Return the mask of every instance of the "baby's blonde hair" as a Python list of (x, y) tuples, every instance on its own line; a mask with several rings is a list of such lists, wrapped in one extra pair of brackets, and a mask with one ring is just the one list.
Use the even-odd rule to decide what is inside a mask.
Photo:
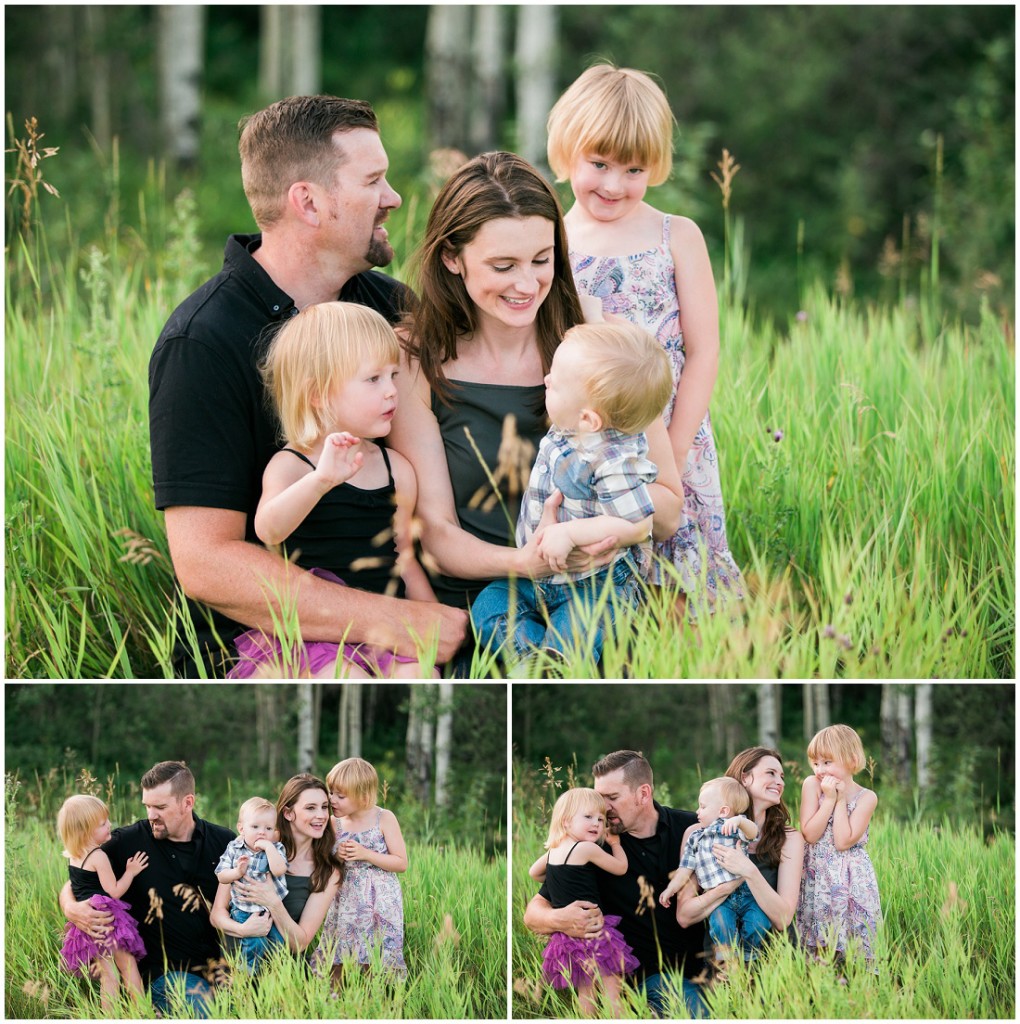
[(709, 787), (715, 788), (719, 793), (723, 806), (728, 806), (733, 814), (743, 814), (750, 805), (750, 797), (745, 787), (738, 781), (728, 776), (723, 776), (712, 779), (702, 784), (699, 794)]
[(603, 797), (591, 788), (578, 787), (566, 790), (556, 801), (551, 816), (548, 839), (544, 845), (546, 849), (553, 849), (567, 837), (567, 828), (570, 821), (579, 814), (590, 812), (598, 813), (602, 817), (603, 827), (605, 826), (606, 805)]
[(372, 764), (363, 759), (355, 757), (340, 762), (332, 768), (325, 779), (330, 792), (343, 791), (357, 802), (359, 809), (369, 808), (376, 802), (378, 793), (378, 774)]
[(400, 346), (392, 327), (380, 313), (356, 303), (326, 302), (309, 306), (283, 325), (273, 339), (260, 370), (280, 421), (282, 441), (292, 447), (309, 449), (332, 428), (322, 404), (336, 388), (350, 381), (364, 363), (375, 360), (381, 363), (400, 364)]
[(837, 761), (853, 773), (863, 770), (866, 765), (866, 761), (862, 742), (859, 736), (851, 727), (841, 724), (836, 724), (822, 729), (812, 738), (807, 749), (808, 759), (818, 759), (826, 756)]
[(586, 154), (596, 154), (619, 163), (635, 163), (648, 170), (648, 185), (655, 186), (667, 181), (672, 168), (673, 133), (676, 122), (662, 88), (646, 73), (628, 68), (618, 68), (610, 63), (598, 63), (589, 68), (564, 92), (551, 111), (547, 123), (547, 158), (559, 182), (566, 180), (577, 157)]
[(576, 325), (565, 333), (563, 342), (573, 340), (585, 346), (586, 391), (594, 410), (602, 416), (605, 426), (631, 435), (643, 431), (662, 415), (673, 389), (672, 371), (668, 357), (656, 338), (635, 323), (621, 322)]
[(238, 812), (238, 827), (240, 828), (245, 821), (247, 816), (253, 815), (263, 811), (271, 811), (275, 820), (277, 812), (275, 805), (265, 798), (256, 796), (249, 799), (242, 803)]
[(57, 821), (57, 829), (64, 847), (64, 854), (71, 858), (80, 858), (88, 851), (92, 833), (109, 815), (107, 806), (100, 798), (90, 795), (75, 795), (66, 799), (58, 812)]

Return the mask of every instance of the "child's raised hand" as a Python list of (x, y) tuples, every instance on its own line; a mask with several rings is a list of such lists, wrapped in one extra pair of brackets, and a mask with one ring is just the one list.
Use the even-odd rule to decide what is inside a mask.
[(611, 847), (619, 846), (621, 844), (621, 840), (619, 834), (612, 832), (607, 829), (604, 829), (602, 838), (607, 845)]
[(745, 818), (741, 815), (736, 815), (724, 820), (720, 830), (725, 835), (731, 835), (738, 831), (739, 825)]
[(824, 775), (820, 777), (820, 788), (823, 796), (827, 797), (836, 798), (838, 791), (838, 783), (834, 776), (828, 775)]
[(246, 874), (251, 861), (247, 854), (242, 854), (238, 859), (236, 867), (241, 873), (242, 878)]
[(365, 856), (368, 851), (363, 845), (354, 840), (348, 839), (341, 843), (338, 849), (338, 854), (343, 861), (358, 861), (367, 859)]
[(127, 860), (125, 867), (125, 874), (135, 877), (148, 867), (148, 856), (143, 852), (138, 852)]
[(342, 484), (352, 477), (363, 465), (365, 455), (358, 449), (362, 440), (346, 432), (337, 432), (327, 436), (315, 470), (332, 487)]

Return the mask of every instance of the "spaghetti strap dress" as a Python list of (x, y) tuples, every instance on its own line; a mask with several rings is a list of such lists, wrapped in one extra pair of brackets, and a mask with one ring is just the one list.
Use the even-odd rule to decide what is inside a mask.
[(86, 870), (84, 866), (94, 849), (83, 859), (81, 867), (68, 866), (72, 894), (77, 902), (87, 901), (95, 909), (110, 913), (113, 918), (113, 930), (104, 938), (97, 940), (70, 923), (66, 924), (61, 952), (63, 970), (73, 974), (85, 975), (89, 964), (96, 959), (111, 956), (115, 949), (125, 950), (137, 959), (145, 958), (145, 948), (135, 920), (130, 914), (129, 904), (106, 893), (101, 884), (97, 872)]
[[(403, 952), (404, 926), (401, 884), (397, 874), (360, 860), (345, 862), (342, 884), (329, 908), (322, 930), (320, 944), (313, 956), (313, 965), (320, 969), (326, 961), (329, 948), (333, 948), (332, 965), (351, 961), (365, 966), (372, 962), (374, 950), (378, 947), (382, 965), (395, 975), (406, 976), (406, 968)], [(343, 842), (352, 839), (368, 849), (384, 854), (389, 852), (380, 824), (381, 810), (374, 824), (360, 831), (338, 830), (334, 851), (338, 850)]]
[[(707, 410), (692, 443), (682, 475), (684, 495), (684, 515), (678, 532), (669, 540), (655, 545), (655, 553), (679, 575), (681, 585), (697, 607), (699, 594), (711, 609), (719, 598), (743, 596), (744, 582), (728, 545), (717, 452), (709, 414)], [(661, 244), (646, 251), (623, 257), (590, 256), (570, 249), (569, 257), (578, 291), (601, 299), (603, 311), (636, 322), (658, 338), (671, 362), (674, 386), (663, 416), (668, 427), (673, 415), (677, 387), (682, 375), (686, 356), (682, 331), (674, 263), (670, 249), (670, 216), (664, 214)], [(653, 566), (650, 583), (668, 582), (673, 576), (660, 565)]]
[[(624, 975), (639, 969), (640, 962), (618, 928), (621, 917), (605, 914), (603, 930), (596, 939), (575, 938), (556, 931), (550, 936), (543, 954), (543, 975), (555, 990), (590, 985), (599, 975)], [(557, 910), (581, 898), (599, 905), (598, 869), (594, 863), (568, 864), (569, 858), (576, 847), (576, 842), (561, 864), (546, 863), (546, 884), (551, 905)]]

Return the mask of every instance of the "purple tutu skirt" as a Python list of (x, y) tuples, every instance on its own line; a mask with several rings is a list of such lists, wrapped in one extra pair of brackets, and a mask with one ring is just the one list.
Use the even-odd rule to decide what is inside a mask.
[[(411, 663), (418, 659), (399, 655), (365, 644), (340, 644), (322, 641), (311, 641), (291, 650), (284, 658), (281, 643), (274, 637), (268, 637), (260, 630), (252, 629), (238, 636), (234, 643), (240, 658), (226, 677), (230, 679), (248, 679), (265, 666), (272, 665), (279, 673), (290, 675), (315, 676), (324, 670), (335, 666), (341, 651), (344, 658), (357, 665), (372, 676), (383, 677), (389, 675), (394, 663)], [(310, 574), (342, 586), (347, 586), (340, 578), (326, 569), (312, 568)]]
[(599, 975), (623, 975), (638, 969), (640, 963), (618, 929), (621, 918), (617, 916), (605, 916), (603, 932), (595, 939), (573, 938), (563, 933), (554, 933), (547, 943), (543, 956), (543, 974), (555, 990), (590, 985)]
[(113, 917), (113, 931), (101, 940), (94, 939), (70, 923), (66, 925), (64, 942), (61, 951), (64, 969), (72, 974), (84, 974), (88, 964), (98, 958), (111, 956), (116, 949), (126, 951), (137, 959), (143, 958), (146, 952), (135, 921), (129, 913), (130, 905), (116, 898), (103, 894), (93, 894), (88, 901), (94, 909), (109, 912)]

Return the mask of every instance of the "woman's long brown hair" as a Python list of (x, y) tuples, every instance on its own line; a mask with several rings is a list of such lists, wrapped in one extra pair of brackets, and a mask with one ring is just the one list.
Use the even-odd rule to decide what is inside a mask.
[[(772, 866), (778, 866), (791, 817), (790, 813), (781, 797), (777, 805), (767, 808), (764, 822), (756, 849), (757, 856), (765, 863)], [(782, 767), (782, 755), (775, 748), (755, 747), (742, 751), (734, 756), (725, 774), (742, 783), (745, 776), (751, 773), (760, 760), (768, 756), (775, 758)]]
[[(310, 789), (321, 790), (326, 796), (328, 801), (329, 794), (324, 782), (310, 773), (302, 773), (292, 777), (284, 786), (277, 801), (277, 824), (288, 860), (292, 859), (297, 851), (290, 823), (284, 815), (284, 809), (292, 809), (302, 793)], [(310, 881), (310, 892), (320, 892), (325, 890), (334, 870), (339, 871), (342, 879), (343, 863), (334, 853), (335, 837), (331, 814), (327, 814), (327, 826), (322, 836), (312, 842), (312, 850), (314, 866)]]
[(486, 223), (500, 218), (542, 217), (554, 225), (554, 273), (550, 291), (535, 317), (543, 372), (548, 373), (554, 352), (566, 331), (584, 320), (568, 259), (567, 242), (562, 212), (556, 193), (534, 167), (512, 152), (490, 152), (468, 161), (450, 177), (433, 203), (422, 242), (412, 262), (411, 283), (418, 295), (417, 303), (401, 324), (408, 353), (417, 359), (433, 391), (444, 401), (449, 401), (451, 387), (441, 367), (456, 357), (458, 339), (477, 329), (477, 310), (466, 290), (461, 275), (449, 272), (442, 259), (459, 255)]

